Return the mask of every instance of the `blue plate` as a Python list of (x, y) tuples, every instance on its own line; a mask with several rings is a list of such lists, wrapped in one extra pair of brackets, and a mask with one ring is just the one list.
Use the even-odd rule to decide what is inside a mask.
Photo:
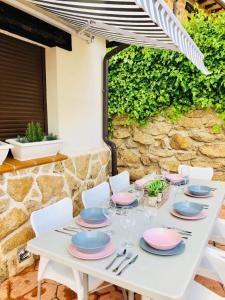
[(190, 185), (192, 186), (188, 186), (188, 191), (192, 194), (198, 196), (206, 196), (211, 192), (211, 188), (207, 186), (201, 185)]
[(116, 204), (116, 207), (119, 208), (125, 208), (123, 207), (128, 208), (132, 208), (137, 207), (139, 203), (138, 200), (135, 200), (135, 201), (128, 205), (124, 205)]
[(80, 251), (86, 253), (96, 253), (100, 251), (110, 242), (110, 238), (109, 235), (103, 232), (97, 231), (82, 231), (73, 236), (72, 237), (72, 244)]
[(185, 216), (194, 216), (200, 213), (203, 209), (204, 208), (202, 204), (197, 203), (193, 202), (183, 201), (182, 202), (178, 202), (174, 204), (173, 203), (173, 207), (177, 213), (178, 213)]
[(148, 252), (155, 255), (164, 256), (171, 256), (180, 254), (184, 252), (185, 250), (185, 243), (183, 241), (174, 248), (169, 250), (159, 250), (152, 247), (145, 242), (143, 238), (141, 238), (139, 244), (140, 248), (147, 252)]
[(103, 210), (102, 208), (94, 207), (90, 208), (88, 208), (81, 211), (80, 214), (81, 218), (85, 221), (89, 223), (101, 223), (105, 221), (106, 220), (106, 216), (104, 215)]

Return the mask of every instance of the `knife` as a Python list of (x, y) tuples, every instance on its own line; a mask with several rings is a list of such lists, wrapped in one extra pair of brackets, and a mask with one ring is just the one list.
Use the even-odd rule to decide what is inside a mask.
[(126, 265), (121, 269), (119, 273), (117, 273), (117, 276), (120, 276), (125, 270), (126, 269), (137, 260), (138, 256), (137, 254), (133, 259), (131, 259), (129, 263), (126, 264), (128, 265)]

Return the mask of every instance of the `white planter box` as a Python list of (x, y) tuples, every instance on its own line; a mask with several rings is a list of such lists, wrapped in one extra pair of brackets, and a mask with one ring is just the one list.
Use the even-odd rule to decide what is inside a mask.
[(9, 150), (13, 148), (13, 146), (11, 145), (0, 141), (0, 165), (2, 165), (4, 161), (8, 154)]
[(12, 152), (13, 156), (16, 160), (23, 161), (39, 158), (56, 155), (59, 152), (62, 141), (60, 140), (47, 141), (28, 143), (20, 143), (14, 139), (9, 139), (6, 141), (15, 147), (12, 148)]

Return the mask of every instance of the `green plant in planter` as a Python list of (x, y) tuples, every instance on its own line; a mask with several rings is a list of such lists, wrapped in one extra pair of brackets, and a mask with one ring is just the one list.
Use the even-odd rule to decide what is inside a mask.
[(36, 123), (32, 122), (28, 123), (25, 136), (28, 142), (38, 142), (43, 141), (44, 137), (44, 133), (41, 124), (37, 122)]
[(58, 136), (52, 133), (49, 133), (45, 138), (46, 142), (47, 141), (57, 140), (58, 138)]
[(162, 180), (159, 180), (158, 179), (151, 181), (147, 186), (147, 192), (148, 196), (152, 197), (156, 197), (161, 193), (168, 187), (168, 183), (166, 181)]

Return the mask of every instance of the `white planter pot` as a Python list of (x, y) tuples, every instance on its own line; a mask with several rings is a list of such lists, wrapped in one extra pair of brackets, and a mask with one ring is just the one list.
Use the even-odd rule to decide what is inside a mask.
[(2, 165), (4, 161), (8, 154), (9, 150), (13, 148), (13, 146), (11, 145), (0, 141), (0, 165)]
[(15, 139), (9, 139), (6, 141), (15, 147), (12, 148), (12, 152), (13, 156), (16, 160), (23, 161), (39, 158), (56, 155), (59, 152), (62, 141), (60, 140), (47, 141), (28, 143), (20, 143)]

